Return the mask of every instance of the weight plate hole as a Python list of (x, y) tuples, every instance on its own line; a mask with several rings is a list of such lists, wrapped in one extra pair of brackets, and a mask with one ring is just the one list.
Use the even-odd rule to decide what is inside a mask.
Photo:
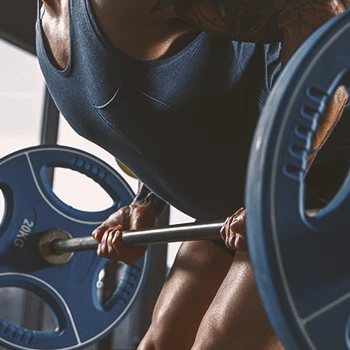
[(342, 162), (335, 162), (332, 164), (328, 163), (324, 164), (314, 164), (310, 169), (305, 179), (305, 203), (306, 209), (323, 208), (336, 196), (343, 184), (349, 172), (349, 164)]
[[(0, 310), (0, 317), (6, 321), (0, 322), (0, 327), (4, 327), (13, 330), (13, 327), (7, 327), (11, 324), (17, 327), (38, 331), (43, 331), (47, 332), (54, 331), (58, 328), (55, 315), (49, 305), (41, 298), (34, 293), (22, 288), (14, 287), (2, 287), (0, 290), (0, 299), (2, 303), (2, 306)], [(42, 315), (42, 317), (38, 317), (38, 315)]]
[(66, 204), (78, 210), (89, 212), (93, 212), (102, 211), (112, 206), (113, 204), (113, 200), (101, 186), (89, 177), (74, 170), (56, 167), (54, 169), (54, 174), (53, 191), (58, 198)]
[(124, 275), (127, 265), (121, 262), (117, 261), (109, 261), (100, 272), (98, 278), (96, 285), (97, 293), (97, 298), (99, 302), (103, 308), (108, 308), (109, 304), (113, 302), (113, 296), (117, 293), (121, 295), (128, 292), (128, 287), (122, 286), (120, 282), (123, 280), (123, 284), (127, 285), (129, 282), (125, 281)]
[(11, 189), (7, 184), (1, 183), (0, 186), (0, 237), (6, 230), (10, 224), (12, 219), (13, 207), (13, 197)]
[(0, 188), (0, 230), (2, 226), (5, 218), (6, 208), (6, 203), (4, 194), (2, 190)]

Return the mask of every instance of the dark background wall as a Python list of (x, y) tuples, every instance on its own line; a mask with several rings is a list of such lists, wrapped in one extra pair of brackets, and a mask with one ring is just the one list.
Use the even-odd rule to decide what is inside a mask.
[(35, 54), (35, 26), (36, 16), (37, 0), (0, 0), (0, 37), (21, 48), (31, 53)]

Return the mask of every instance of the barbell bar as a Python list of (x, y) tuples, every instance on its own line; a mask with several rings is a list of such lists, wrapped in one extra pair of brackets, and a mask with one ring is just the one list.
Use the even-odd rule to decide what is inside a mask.
[[(211, 240), (220, 239), (220, 230), (224, 223), (223, 221), (198, 224), (176, 225), (158, 228), (123, 231), (122, 234), (122, 241), (128, 246), (136, 246), (160, 243), (166, 243), (184, 241), (207, 240)], [(61, 239), (54, 240), (50, 245), (50, 247), (54, 253), (76, 252), (80, 251), (93, 250), (97, 249), (98, 244), (92, 236), (86, 236), (88, 237)]]
[[(126, 230), (122, 232), (122, 240), (126, 246), (136, 246), (152, 244), (204, 240), (217, 240), (221, 239), (220, 232), (221, 227), (224, 225), (225, 221), (215, 221), (198, 224), (198, 223), (183, 224), (154, 228), (134, 230)], [(39, 244), (46, 240), (49, 244), (49, 250), (53, 255), (58, 254), (78, 252), (92, 250), (96, 250), (99, 244), (92, 236), (76, 238), (70, 238), (69, 234), (64, 238), (60, 237), (61, 230), (57, 230), (53, 229), (44, 234)], [(305, 214), (310, 217), (319, 212), (319, 209), (310, 209), (305, 211)], [(45, 254), (41, 254), (46, 258), (47, 256), (47, 249), (45, 249)]]

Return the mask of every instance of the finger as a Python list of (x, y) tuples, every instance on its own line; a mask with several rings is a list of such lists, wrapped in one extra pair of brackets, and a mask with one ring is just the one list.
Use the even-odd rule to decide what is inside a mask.
[(103, 234), (100, 245), (101, 247), (101, 252), (105, 254), (106, 252), (106, 241), (108, 237), (108, 230)]
[(232, 217), (233, 216), (231, 216), (227, 218), (222, 229), (221, 233), (222, 237), (226, 244), (228, 243), (228, 239), (229, 239), (231, 233), (230, 228)]
[(103, 235), (108, 228), (109, 226), (106, 222), (106, 221), (104, 222), (92, 232), (92, 235), (95, 240), (99, 243), (101, 243), (101, 242)]
[(118, 229), (117, 229), (113, 231), (113, 235), (111, 240), (111, 244), (113, 248), (121, 257), (123, 259), (124, 256), (127, 248), (126, 247), (122, 240), (122, 231)]
[(105, 257), (103, 248), (101, 243), (100, 243), (97, 248), (97, 255), (101, 257)]
[(109, 259), (117, 260), (121, 260), (119, 256), (119, 252), (114, 249), (112, 242), (114, 235), (115, 231), (113, 227), (107, 229), (103, 236), (100, 244), (98, 250), (98, 255)]
[(118, 253), (119, 259), (121, 260), (125, 263), (129, 265), (130, 265), (136, 262), (144, 254), (147, 249), (147, 246), (126, 247), (122, 240), (121, 241), (122, 233), (119, 229), (114, 234), (112, 241), (113, 246), (114, 248)]
[(235, 243), (236, 236), (235, 232), (231, 230), (231, 223), (234, 217), (234, 215), (228, 217), (224, 223), (220, 231), (221, 238), (223, 239), (226, 245), (229, 249), (236, 250)]
[(129, 225), (129, 215), (130, 211), (129, 207), (122, 207), (117, 211), (109, 216), (107, 220), (106, 220), (92, 232), (92, 235), (95, 240), (99, 243), (101, 243), (101, 240), (103, 236), (107, 229), (115, 226), (122, 225), (123, 225), (125, 229), (128, 229)]
[(120, 260), (129, 265), (133, 264), (142, 255), (139, 255), (137, 247), (126, 247), (121, 238), (122, 238), (122, 231), (120, 230), (115, 230), (113, 234), (112, 242), (113, 248), (117, 253)]
[(227, 217), (223, 225), (220, 230), (220, 234), (221, 238), (225, 241), (226, 239), (227, 231), (227, 227), (230, 217)]
[(246, 232), (245, 227), (245, 210), (240, 210), (234, 214), (230, 224), (230, 230), (233, 232), (238, 233), (243, 235)]
[(101, 242), (98, 247), (97, 252), (99, 256), (109, 259), (116, 260), (122, 260), (123, 262), (123, 256), (121, 256), (121, 254), (125, 255), (126, 254), (115, 249), (112, 242), (115, 235), (115, 228), (113, 227), (108, 229), (107, 229), (102, 238)]
[(236, 233), (232, 232), (231, 232), (227, 235), (226, 242), (226, 246), (231, 249), (233, 250), (237, 250), (235, 243), (236, 241), (237, 236)]
[(112, 243), (112, 241), (114, 237), (114, 230), (112, 229), (111, 231), (110, 229), (107, 235), (108, 236), (106, 240), (106, 245), (107, 251), (110, 257), (111, 258), (115, 259), (115, 254), (116, 256), (118, 252), (114, 249), (114, 247)]
[(124, 229), (123, 225), (119, 224), (113, 227), (114, 232), (119, 231), (123, 231)]
[(99, 245), (99, 253), (98, 251), (99, 256), (105, 257), (108, 258), (108, 252), (107, 245), (108, 233), (109, 231), (107, 230), (103, 235), (101, 241), (101, 243)]
[(244, 208), (241, 208), (231, 216), (229, 222), (229, 228), (227, 231), (228, 236), (226, 238), (226, 245), (232, 249), (235, 249), (239, 251), (248, 251), (248, 248), (246, 238), (245, 218), (246, 212)]

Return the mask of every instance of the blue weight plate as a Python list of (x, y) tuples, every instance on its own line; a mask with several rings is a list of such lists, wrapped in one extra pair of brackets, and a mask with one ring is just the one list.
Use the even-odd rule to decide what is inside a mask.
[[(126, 267), (116, 290), (106, 305), (101, 306), (97, 298), (97, 286), (98, 274), (107, 262), (93, 251), (76, 253), (65, 265), (51, 266), (44, 261), (38, 251), (38, 244), (40, 233), (55, 228), (60, 228), (67, 231), (74, 237), (86, 236), (115, 210), (130, 203), (134, 195), (128, 185), (114, 169), (92, 155), (72, 148), (51, 146), (24, 149), (0, 160), (0, 187), (4, 194), (6, 205), (6, 213), (0, 229), (0, 287), (7, 287), (11, 286), (24, 288), (37, 294), (45, 300), (55, 315), (58, 327), (55, 331), (47, 332), (28, 330), (9, 323), (6, 319), (0, 318), (0, 343), (12, 349), (79, 349), (97, 341), (115, 328), (130, 310), (139, 294), (147, 274), (149, 252), (134, 265)], [(72, 208), (61, 201), (53, 192), (47, 181), (45, 173), (46, 167), (61, 167), (76, 170), (95, 180), (110, 195), (114, 203), (110, 208), (99, 212), (85, 212)]]
[(303, 177), (306, 167), (306, 156), (310, 148), (311, 139), (317, 125), (317, 121), (324, 110), (327, 102), (341, 83), (350, 87), (350, 12), (348, 11), (328, 23), (307, 40), (286, 67), (275, 86), (262, 114), (252, 145), (247, 178), (246, 195), (248, 240), (255, 278), (263, 303), (274, 328), (286, 349), (338, 349), (347, 349), (346, 325), (350, 314), (350, 217), (350, 175), (345, 181), (342, 187), (332, 201), (313, 218), (304, 214), (304, 190)]

